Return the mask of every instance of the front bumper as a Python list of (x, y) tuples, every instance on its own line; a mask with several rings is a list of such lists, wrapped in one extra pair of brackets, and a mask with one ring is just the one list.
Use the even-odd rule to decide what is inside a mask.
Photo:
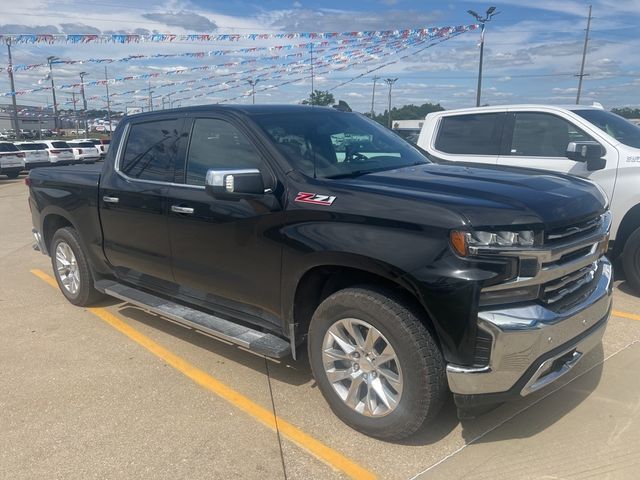
[(504, 401), (507, 397), (524, 396), (543, 388), (566, 374), (591, 350), (600, 344), (611, 309), (612, 297), (612, 268), (608, 260), (603, 256), (598, 262), (602, 271), (596, 287), (588, 297), (570, 310), (559, 313), (538, 304), (529, 304), (503, 309), (480, 311), (478, 315), (478, 327), (489, 333), (493, 339), (489, 364), (482, 367), (469, 367), (450, 364), (446, 368), (449, 385), (459, 407)]

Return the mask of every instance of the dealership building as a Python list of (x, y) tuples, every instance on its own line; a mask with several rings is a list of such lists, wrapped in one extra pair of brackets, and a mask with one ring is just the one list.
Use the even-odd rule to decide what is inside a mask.
[[(25, 105), (17, 105), (18, 115), (18, 128), (23, 130), (55, 129), (54, 113), (52, 108), (44, 108)], [(0, 104), (0, 132), (10, 129), (14, 129), (13, 118), (13, 105), (10, 103)]]

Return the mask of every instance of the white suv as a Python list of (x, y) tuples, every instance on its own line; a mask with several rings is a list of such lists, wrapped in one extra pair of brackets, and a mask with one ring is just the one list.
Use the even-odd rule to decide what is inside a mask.
[(73, 149), (74, 156), (76, 161), (84, 163), (94, 163), (100, 159), (100, 152), (93, 142), (86, 140), (71, 140), (66, 143)]
[(623, 266), (628, 282), (640, 293), (640, 187), (640, 128), (621, 117), (596, 106), (592, 107), (577, 105), (562, 107), (543, 105), (514, 105), (510, 106), (486, 107), (435, 112), (427, 115), (417, 145), (435, 157), (446, 160), (532, 168), (574, 175), (592, 180), (608, 195), (613, 216), (611, 232), (613, 258), (623, 256)]
[(43, 143), (47, 146), (50, 162), (55, 165), (68, 165), (77, 163), (74, 156), (73, 150), (65, 141), (57, 140), (45, 140), (39, 143)]
[(5, 175), (12, 179), (18, 177), (20, 173), (24, 168), (24, 162), (25, 154), (10, 142), (6, 142), (0, 141), (0, 175)]
[(25, 170), (29, 170), (33, 168), (47, 166), (51, 165), (46, 144), (39, 142), (14, 142), (14, 145), (25, 154), (24, 163)]

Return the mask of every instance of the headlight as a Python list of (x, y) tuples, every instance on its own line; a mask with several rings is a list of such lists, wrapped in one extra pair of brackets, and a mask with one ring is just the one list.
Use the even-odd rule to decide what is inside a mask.
[(469, 253), (469, 247), (484, 247), (488, 248), (509, 247), (531, 247), (536, 245), (536, 232), (529, 230), (524, 230), (520, 231), (497, 231), (493, 232), (487, 231), (474, 231), (470, 232), (460, 231), (452, 231), (450, 234), (450, 243), (454, 250), (461, 255), (466, 257)]

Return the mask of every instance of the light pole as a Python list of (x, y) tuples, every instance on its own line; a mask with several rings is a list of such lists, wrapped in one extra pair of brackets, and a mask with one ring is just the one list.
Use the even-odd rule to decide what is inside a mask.
[(248, 80), (248, 82), (251, 86), (252, 88), (252, 102), (255, 106), (255, 87), (260, 80), (261, 79), (252, 79)]
[(60, 129), (59, 128), (59, 121), (57, 104), (56, 99), (56, 95), (54, 81), (52, 71), (52, 63), (58, 59), (58, 57), (54, 56), (47, 57), (47, 61), (49, 68), (49, 74), (51, 85), (53, 99), (54, 117), (54, 125), (56, 130)]
[(371, 111), (371, 117), (373, 120), (374, 114), (374, 104), (375, 100), (376, 84), (380, 77), (374, 74), (373, 79), (373, 88), (372, 92)]
[(392, 88), (395, 83), (398, 79), (399, 78), (388, 78), (384, 80), (388, 84), (389, 88), (388, 97), (388, 128), (392, 130), (392, 117), (391, 113), (392, 97)]
[(107, 111), (109, 127), (109, 136), (111, 137), (112, 133), (111, 118), (111, 113), (110, 102), (109, 89), (108, 85), (109, 81), (107, 72), (107, 68), (105, 65), (104, 69), (105, 73), (105, 82), (107, 101)]
[(476, 12), (472, 10), (468, 10), (468, 13), (474, 17), (481, 25), (480, 57), (479, 62), (479, 67), (477, 91), (476, 102), (476, 106), (479, 107), (481, 103), (482, 74), (483, 68), (483, 59), (484, 43), (485, 27), (486, 23), (490, 21), (494, 16), (501, 12), (496, 12), (496, 7), (492, 6), (487, 9), (485, 17), (483, 17)]
[(83, 109), (84, 131), (84, 135), (87, 136), (88, 134), (87, 107), (87, 105), (84, 86), (84, 77), (88, 74), (84, 71), (79, 73), (81, 81), (81, 94), (83, 102)]
[(13, 121), (14, 127), (13, 125), (16, 140), (20, 140), (21, 136), (18, 113), (16, 97), (15, 90), (14, 75), (12, 63), (11, 43), (11, 39), (9, 36), (6, 40), (6, 44), (8, 49), (8, 67), (7, 69), (10, 81), (13, 111), (12, 113)]

